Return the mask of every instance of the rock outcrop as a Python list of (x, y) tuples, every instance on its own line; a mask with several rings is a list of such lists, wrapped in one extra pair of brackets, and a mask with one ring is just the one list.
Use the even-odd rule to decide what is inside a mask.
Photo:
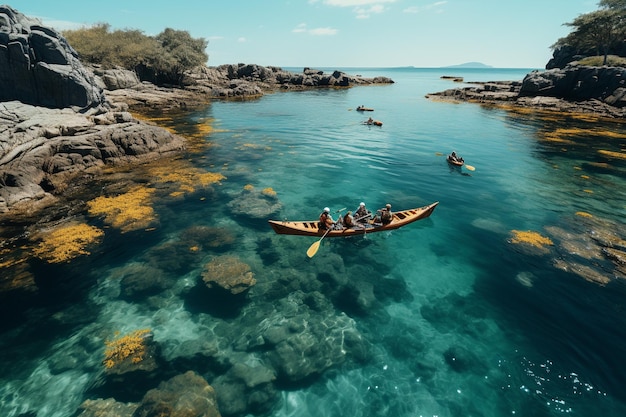
[(101, 88), (97, 84), (93, 75), (85, 69), (78, 59), (77, 54), (62, 36), (52, 29), (44, 26), (37, 20), (29, 18), (7, 6), (0, 6), (0, 86), (0, 101), (18, 100), (26, 104), (56, 108), (72, 108), (83, 111), (105, 105), (105, 98)]
[(618, 67), (606, 67), (572, 66), (561, 70), (557, 69), (531, 72), (524, 78), (519, 92), (520, 96), (535, 96), (539, 95), (560, 98), (572, 101), (599, 100), (609, 105), (621, 108), (626, 105), (626, 69)]
[(459, 101), (469, 101), (487, 104), (505, 104), (529, 108), (537, 108), (560, 111), (594, 114), (602, 117), (617, 118), (626, 118), (626, 68), (612, 67), (569, 66), (563, 69), (554, 69), (543, 71), (534, 71), (526, 75), (522, 81), (469, 82), (470, 86), (446, 90), (442, 92), (428, 94), (426, 98)]
[(394, 83), (392, 79), (380, 76), (371, 78), (349, 75), (340, 71), (330, 73), (305, 67), (301, 73), (283, 70), (279, 67), (239, 63), (214, 67), (200, 66), (186, 73), (185, 88), (165, 87), (158, 87), (146, 82), (139, 82), (133, 72), (122, 70), (102, 70), (97, 68), (93, 71), (102, 78), (109, 100), (125, 102), (132, 108), (136, 109), (157, 107), (161, 109), (170, 107), (187, 108), (191, 102), (200, 105), (215, 99), (250, 98), (259, 97), (266, 93), (279, 90), (294, 91), (316, 88), (344, 88), (358, 86)]
[[(184, 149), (184, 139), (165, 130), (136, 120), (125, 109), (125, 105), (114, 105), (107, 101), (103, 89), (104, 83), (80, 63), (76, 53), (62, 36), (52, 29), (42, 26), (38, 20), (31, 19), (7, 6), (0, 6), (0, 109), (0, 214), (13, 209), (30, 212), (54, 200), (53, 196), (62, 193), (72, 179), (94, 168), (106, 165), (137, 161)], [(124, 73), (109, 72), (102, 79), (110, 85), (129, 87), (133, 84), (133, 79)]]
[(0, 103), (0, 214), (12, 208), (30, 210), (37, 205), (38, 200), (42, 203), (54, 201), (54, 195), (62, 192), (72, 179), (91, 169), (110, 164), (133, 162), (162, 156), (171, 152), (181, 151), (185, 146), (184, 139), (156, 126), (149, 125), (135, 119), (127, 112), (117, 111), (91, 116), (75, 112), (70, 109), (53, 109), (26, 105), (18, 101)]

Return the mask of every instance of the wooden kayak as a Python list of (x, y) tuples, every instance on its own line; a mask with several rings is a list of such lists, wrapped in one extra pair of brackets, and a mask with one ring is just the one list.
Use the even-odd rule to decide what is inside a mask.
[[(379, 223), (370, 223), (358, 225), (354, 227), (334, 230), (330, 230), (325, 237), (344, 237), (358, 235), (397, 229), (413, 222), (429, 217), (432, 213), (439, 202), (435, 202), (423, 207), (394, 212), (392, 220), (389, 224), (383, 225)], [(285, 221), (269, 220), (268, 222), (277, 234), (309, 236), (323, 236), (326, 230), (320, 229), (318, 220), (304, 221)]]

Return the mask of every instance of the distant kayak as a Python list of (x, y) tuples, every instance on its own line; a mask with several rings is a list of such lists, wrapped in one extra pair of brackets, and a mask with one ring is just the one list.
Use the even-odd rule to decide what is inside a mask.
[(374, 111), (374, 109), (373, 108), (369, 108), (362, 106), (360, 106), (355, 109), (358, 111)]
[(446, 159), (448, 160), (446, 161), (452, 165), (460, 167), (464, 165), (464, 162), (462, 158), (461, 159), (455, 158), (450, 155), (448, 155)]

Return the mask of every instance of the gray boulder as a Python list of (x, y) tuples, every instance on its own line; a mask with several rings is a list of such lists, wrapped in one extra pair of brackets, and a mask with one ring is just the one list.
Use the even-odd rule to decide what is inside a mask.
[(93, 75), (85, 69), (78, 59), (77, 54), (64, 38), (53, 29), (42, 26), (38, 20), (29, 18), (8, 6), (0, 6), (0, 86), (0, 101), (17, 100), (27, 104), (55, 108), (70, 108), (83, 111), (93, 108), (106, 107), (106, 101), (102, 90), (97, 84)]
[(617, 67), (568, 66), (564, 69), (554, 69), (543, 71), (533, 71), (524, 78), (519, 94), (521, 96), (544, 96), (555, 97), (575, 101), (579, 101), (596, 99), (615, 106), (623, 106), (623, 90), (626, 86), (626, 68)]
[(106, 89), (111, 91), (121, 89), (137, 87), (141, 82), (135, 72), (129, 70), (118, 68), (120, 69), (111, 69), (98, 71), (94, 71), (96, 75), (99, 75)]

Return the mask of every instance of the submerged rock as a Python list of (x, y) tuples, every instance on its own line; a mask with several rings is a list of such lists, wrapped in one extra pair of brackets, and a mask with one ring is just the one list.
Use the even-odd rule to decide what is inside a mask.
[(247, 290), (257, 283), (250, 269), (250, 266), (233, 256), (218, 256), (205, 265), (205, 269), (202, 274), (203, 280), (208, 288), (212, 288), (217, 287), (227, 291), (234, 295), (239, 294)]
[(112, 398), (105, 399), (87, 400), (82, 403), (78, 411), (79, 411), (78, 417), (132, 417), (138, 406), (136, 403), (124, 403), (116, 401)]
[(147, 392), (133, 416), (138, 417), (160, 416), (177, 417), (197, 416), (206, 417), (220, 417), (221, 415), (218, 409), (215, 391), (203, 378), (191, 370), (181, 375), (176, 376), (167, 381), (161, 383), (158, 387)]
[(279, 400), (279, 393), (274, 384), (276, 378), (274, 370), (260, 364), (249, 365), (242, 363), (236, 363), (226, 374), (217, 378), (213, 385), (216, 391), (220, 411), (225, 415), (260, 415), (269, 412)]
[(262, 190), (250, 189), (245, 189), (228, 204), (229, 209), (236, 215), (253, 219), (260, 219), (264, 220), (279, 212), (282, 207), (282, 205), (275, 194), (264, 192)]

